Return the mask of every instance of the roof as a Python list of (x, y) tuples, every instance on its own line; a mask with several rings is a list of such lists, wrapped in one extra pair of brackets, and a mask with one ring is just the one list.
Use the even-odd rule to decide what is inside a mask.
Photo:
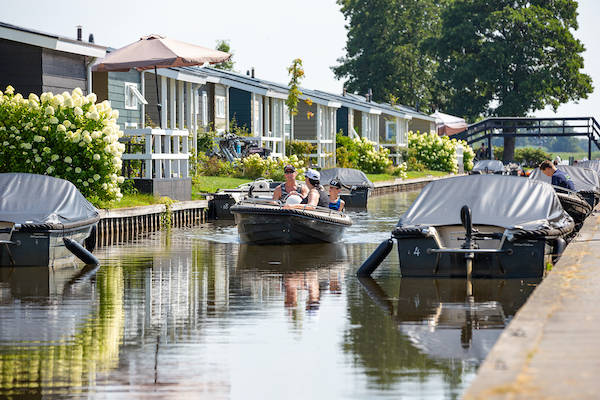
[(92, 43), (85, 42), (70, 38), (63, 37), (58, 35), (35, 30), (6, 23), (0, 21), (0, 39), (4, 39), (59, 51), (93, 57), (104, 57), (106, 53), (107, 47)]

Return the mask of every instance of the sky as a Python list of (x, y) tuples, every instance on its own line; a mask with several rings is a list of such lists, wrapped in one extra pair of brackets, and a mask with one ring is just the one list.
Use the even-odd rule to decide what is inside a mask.
[[(215, 47), (217, 40), (228, 40), (234, 53), (235, 69), (243, 74), (253, 66), (258, 78), (284, 83), (289, 80), (287, 68), (296, 57), (303, 60), (306, 77), (301, 83), (304, 87), (338, 93), (342, 91), (342, 82), (335, 79), (330, 67), (338, 64), (336, 60), (345, 54), (346, 32), (344, 19), (335, 0), (189, 0), (152, 0), (138, 1), (118, 0), (84, 1), (62, 0), (43, 1), (21, 0), (0, 0), (0, 21), (68, 37), (76, 37), (76, 25), (83, 25), (83, 36), (85, 41), (92, 32), (97, 44), (118, 48), (138, 40), (142, 36), (154, 33), (208, 47)], [(593, 116), (600, 120), (600, 39), (600, 26), (597, 21), (600, 16), (600, 0), (579, 0), (579, 30), (574, 33), (585, 45), (585, 72), (591, 75), (595, 89), (588, 99), (580, 100), (578, 104), (570, 103), (560, 106), (556, 115), (549, 109), (536, 112), (535, 116), (544, 117)]]

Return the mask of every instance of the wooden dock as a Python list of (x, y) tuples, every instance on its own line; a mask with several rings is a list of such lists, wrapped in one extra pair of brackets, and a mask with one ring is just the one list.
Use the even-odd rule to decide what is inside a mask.
[(101, 219), (98, 224), (97, 237), (97, 246), (104, 246), (132, 240), (142, 235), (170, 227), (182, 227), (193, 226), (207, 221), (208, 200), (197, 200), (176, 202), (170, 205), (160, 204), (136, 207), (100, 210)]

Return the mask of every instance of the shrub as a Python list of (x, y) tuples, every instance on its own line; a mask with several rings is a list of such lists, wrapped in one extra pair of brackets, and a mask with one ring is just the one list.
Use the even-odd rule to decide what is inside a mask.
[(9, 85), (4, 93), (0, 92), (0, 172), (22, 172), (48, 175), (68, 180), (77, 186), (84, 196), (100, 200), (114, 200), (123, 197), (118, 186), (125, 179), (119, 175), (122, 164), (121, 156), (125, 146), (117, 141), (123, 135), (117, 125), (118, 111), (113, 111), (108, 100), (96, 105), (96, 95), (92, 93), (85, 97), (79, 87), (71, 93), (65, 92), (59, 95), (44, 93), (39, 97), (31, 93), (26, 100), (21, 94), (14, 94), (14, 89)]
[(234, 169), (232, 163), (222, 160), (215, 156), (208, 156), (202, 153), (197, 155), (196, 169), (196, 173), (200, 175), (211, 176), (230, 176), (234, 174)]
[(408, 168), (406, 162), (402, 162), (397, 166), (392, 166), (388, 167), (388, 173), (391, 175), (396, 176), (400, 178), (405, 179), (407, 178), (407, 172)]
[(278, 159), (272, 158), (262, 158), (257, 154), (253, 154), (238, 161), (239, 166), (236, 170), (239, 177), (243, 177), (251, 179), (264, 178), (271, 179), (274, 181), (283, 181), (285, 177), (283, 169), (285, 165), (290, 164), (295, 167), (300, 176), (304, 171), (304, 161), (300, 159), (295, 155)]
[(285, 153), (291, 155), (296, 155), (300, 159), (304, 161), (305, 165), (308, 165), (309, 159), (308, 155), (314, 153), (316, 150), (316, 146), (313, 144), (308, 142), (296, 140), (286, 141), (285, 148)]
[(539, 148), (526, 147), (524, 148), (517, 148), (515, 151), (515, 161), (523, 164), (527, 166), (532, 168), (536, 167), (545, 160), (551, 160), (551, 155)]
[(199, 131), (197, 135), (197, 151), (200, 153), (205, 153), (213, 151), (218, 145), (218, 133), (212, 130), (207, 131)]
[(463, 163), (464, 169), (468, 171), (473, 168), (474, 151), (463, 141), (459, 141), (446, 136), (439, 136), (433, 132), (424, 134), (408, 132), (409, 142), (409, 150), (414, 149), (414, 153), (410, 153), (415, 157), (417, 163), (424, 165), (427, 169), (457, 173), (458, 169), (456, 162), (456, 148), (460, 143), (463, 147)]
[(377, 148), (376, 144), (366, 138), (360, 138), (352, 139), (339, 133), (336, 136), (336, 157), (337, 165), (341, 167), (354, 168), (359, 169), (366, 173), (383, 173), (392, 163), (389, 157), (389, 150), (382, 147)]

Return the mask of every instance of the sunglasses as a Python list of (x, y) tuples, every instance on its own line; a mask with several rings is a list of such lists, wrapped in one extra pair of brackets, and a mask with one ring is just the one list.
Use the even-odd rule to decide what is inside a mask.
[(295, 172), (296, 171), (289, 170), (285, 170), (284, 173), (287, 174), (291, 174)]

